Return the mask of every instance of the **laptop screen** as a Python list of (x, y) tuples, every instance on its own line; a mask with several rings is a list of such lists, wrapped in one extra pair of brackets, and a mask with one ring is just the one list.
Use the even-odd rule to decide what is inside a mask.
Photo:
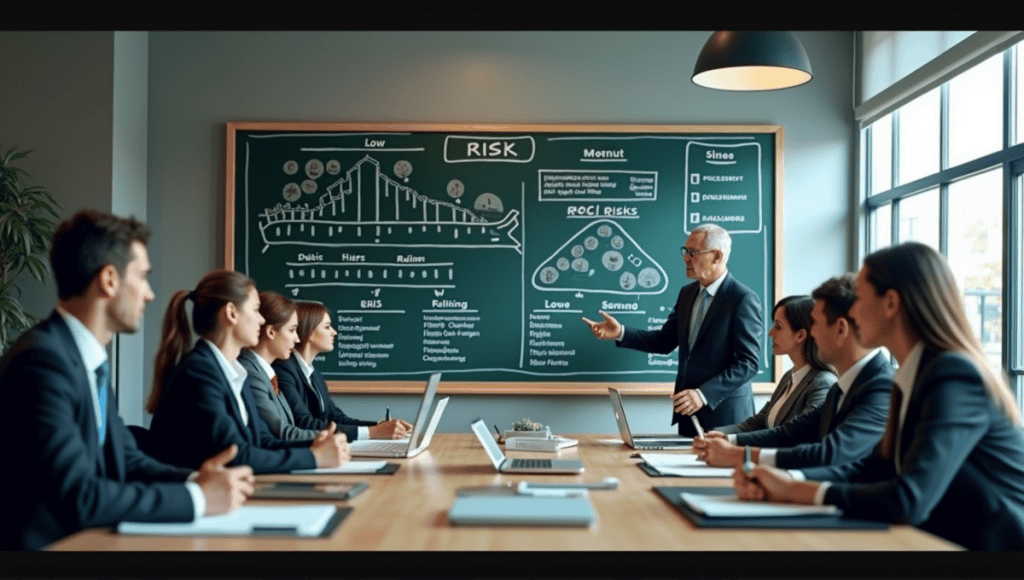
[(410, 437), (410, 450), (418, 447), (424, 435), (424, 426), (427, 421), (430, 414), (430, 408), (438, 386), (441, 377), (441, 373), (434, 373), (430, 377), (426, 386), (416, 419)]
[(499, 469), (505, 458), (498, 445), (485, 424), (481, 419), (476, 419), (471, 426), (473, 431), (480, 441), (495, 468)]
[(619, 428), (621, 437), (628, 445), (633, 446), (632, 436), (627, 423), (621, 397), (616, 389), (609, 387), (608, 389), (610, 398), (617, 424)]

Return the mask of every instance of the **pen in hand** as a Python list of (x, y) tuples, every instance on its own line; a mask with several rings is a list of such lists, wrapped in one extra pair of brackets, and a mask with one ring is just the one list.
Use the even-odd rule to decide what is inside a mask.
[(390, 410), (389, 405), (387, 408), (386, 406), (385, 421), (385, 422), (390, 421)]
[(749, 478), (755, 466), (751, 459), (751, 454), (750, 445), (744, 447), (744, 462), (742, 468), (743, 473)]
[(704, 431), (695, 415), (690, 415), (690, 417), (696, 430), (698, 438), (704, 439), (705, 437)]
[(497, 425), (493, 425), (495, 431), (497, 435), (497, 439), (498, 443), (502, 443), (502, 434)]

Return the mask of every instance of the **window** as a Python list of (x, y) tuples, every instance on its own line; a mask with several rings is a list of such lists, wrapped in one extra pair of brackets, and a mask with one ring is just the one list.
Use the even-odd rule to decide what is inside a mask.
[(1024, 126), (1024, 42), (954, 76), (941, 85), (908, 101), (863, 129), (866, 203), (866, 251), (871, 251), (912, 239), (935, 247), (947, 257), (961, 290), (968, 319), (990, 360), (1008, 372), (1020, 403), (1024, 400), (1024, 307), (1024, 249), (1018, 247), (1024, 239)]

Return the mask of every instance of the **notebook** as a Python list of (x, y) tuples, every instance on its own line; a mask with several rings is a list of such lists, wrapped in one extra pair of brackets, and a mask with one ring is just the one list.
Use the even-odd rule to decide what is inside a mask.
[(479, 418), (472, 422), (471, 427), (483, 446), (496, 470), (502, 473), (537, 473), (560, 474), (578, 474), (584, 472), (584, 466), (581, 460), (535, 459), (510, 459), (506, 458), (492, 435), (483, 421)]
[(692, 438), (684, 437), (674, 434), (633, 436), (628, 426), (620, 394), (616, 389), (609, 387), (608, 391), (616, 421), (618, 425), (622, 439), (630, 448), (655, 450), (664, 449), (680, 449), (692, 446)]
[(452, 524), (473, 525), (483, 525), (492, 524), (504, 526), (511, 525), (543, 526), (541, 525), (588, 527), (596, 521), (597, 516), (591, 503), (587, 497), (556, 498), (512, 495), (504, 496), (479, 496), (457, 497), (448, 513), (448, 519)]
[(448, 397), (439, 401), (430, 419), (429, 425), (424, 429), (432, 402), (441, 378), (441, 373), (435, 373), (430, 376), (409, 438), (400, 440), (357, 440), (349, 443), (349, 449), (352, 457), (414, 457), (427, 448), (448, 402)]
[[(204, 515), (192, 522), (174, 523), (146, 522), (122, 522), (117, 525), (117, 532), (123, 534), (166, 535), (284, 535), (317, 537), (329, 534), (340, 521), (336, 516), (340, 509), (332, 505), (303, 505), (301, 506), (243, 506), (225, 514), (208, 516)], [(347, 514), (350, 509), (344, 509), (343, 516)]]

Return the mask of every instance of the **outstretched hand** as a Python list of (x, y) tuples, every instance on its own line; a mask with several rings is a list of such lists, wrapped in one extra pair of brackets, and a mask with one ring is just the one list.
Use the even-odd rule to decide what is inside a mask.
[(216, 455), (206, 460), (201, 466), (197, 477), (195, 481), (200, 487), (206, 500), (206, 515), (213, 515), (226, 513), (242, 505), (254, 491), (254, 478), (252, 469), (248, 466), (225, 467), (237, 456), (238, 447), (233, 444)]
[(613, 317), (602, 310), (598, 310), (603, 319), (601, 322), (592, 321), (584, 317), (582, 319), (588, 326), (595, 337), (601, 340), (610, 340), (618, 338), (622, 332), (622, 325)]

